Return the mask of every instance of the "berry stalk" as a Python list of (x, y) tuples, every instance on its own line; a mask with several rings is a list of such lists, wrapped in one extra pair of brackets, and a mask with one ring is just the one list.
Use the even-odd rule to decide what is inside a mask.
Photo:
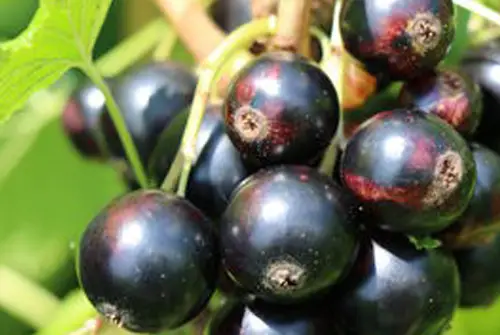
[(340, 116), (339, 128), (336, 135), (332, 140), (320, 164), (319, 171), (330, 176), (333, 170), (338, 152), (338, 146), (344, 137), (343, 130), (343, 110), (344, 95), (345, 63), (346, 53), (343, 49), (343, 44), (340, 32), (340, 16), (343, 3), (343, 0), (338, 0), (335, 4), (333, 16), (333, 22), (330, 41), (331, 43), (331, 52), (326, 53), (321, 63), (323, 68), (327, 73), (334, 74), (333, 81), (339, 98)]
[[(184, 195), (192, 165), (196, 158), (196, 152), (195, 147), (198, 133), (210, 94), (215, 82), (217, 75), (227, 60), (233, 56), (235, 52), (249, 45), (258, 37), (268, 34), (274, 34), (276, 30), (276, 21), (274, 17), (251, 22), (240, 27), (228, 36), (210, 55), (200, 66), (199, 71), (199, 79), (189, 118), (186, 127), (181, 143), (181, 147), (176, 156), (173, 164), (162, 185), (162, 189), (166, 191), (172, 191), (179, 180), (179, 185), (177, 189), (178, 195)], [(183, 165), (180, 171), (176, 167)]]
[(301, 54), (305, 56), (309, 55), (310, 42), (309, 33), (309, 28), (311, 19), (311, 0), (280, 0), (278, 10), (278, 25), (277, 32), (272, 41), (271, 46), (272, 49), (285, 50)]

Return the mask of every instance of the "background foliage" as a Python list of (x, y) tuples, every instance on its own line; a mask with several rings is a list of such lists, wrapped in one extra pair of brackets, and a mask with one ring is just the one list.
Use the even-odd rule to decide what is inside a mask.
[[(40, 284), (62, 297), (77, 286), (73, 262), (75, 247), (80, 233), (95, 213), (114, 197), (126, 190), (118, 176), (110, 167), (88, 162), (79, 157), (64, 136), (59, 120), (56, 114), (47, 120), (29, 150), (11, 171), (2, 170), (1, 165), (10, 163), (23, 148), (12, 145), (11, 138), (2, 134), (12, 134), (18, 138), (23, 138), (22, 129), (15, 129), (15, 121), (0, 127), (0, 265), (6, 265)], [(114, 2), (96, 47), (95, 54), (100, 55), (110, 48), (119, 40), (141, 26), (157, 13), (148, 0), (119, 0)], [(500, 335), (500, 301), (494, 308), (459, 312), (449, 335)], [(28, 24), (37, 6), (37, 0), (0, 0), (0, 40), (13, 38)], [(0, 309), (0, 334), (12, 335), (31, 334), (33, 330)], [(457, 37), (456, 45), (449, 58), (450, 63), (458, 61), (459, 51), (467, 44), (463, 30)], [(58, 85), (71, 85), (82, 76), (72, 71)], [(174, 57), (188, 63), (192, 61), (180, 46), (175, 50)], [(457, 20), (467, 20), (467, 12), (460, 12)], [(491, 5), (499, 7), (498, 0), (484, 0)], [(1, 286), (0, 290), (10, 289)]]

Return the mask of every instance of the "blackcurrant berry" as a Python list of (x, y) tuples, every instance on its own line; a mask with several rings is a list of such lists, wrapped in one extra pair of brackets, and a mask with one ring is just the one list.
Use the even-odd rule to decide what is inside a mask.
[(204, 308), (214, 289), (218, 274), (218, 248), (212, 224), (201, 212), (186, 200), (157, 190), (149, 190), (130, 193), (113, 201), (94, 218), (85, 231), (81, 239), (78, 260), (78, 272), (81, 285), (88, 298), (98, 311), (109, 320), (131, 331), (138, 332), (155, 332), (178, 327), (192, 319)]
[(430, 72), (404, 84), (400, 94), (400, 100), (402, 104), (408, 107), (415, 107), (425, 112), (432, 113), (442, 118), (464, 136), (469, 136), (473, 134), (479, 124), (482, 113), (482, 94), (479, 86), (467, 75), (456, 70), (447, 69)]
[(225, 121), (229, 136), (244, 158), (257, 166), (264, 166), (272, 164), (301, 164), (308, 163), (320, 155), (329, 144), (335, 134), (339, 124), (339, 105), (335, 88), (326, 74), (320, 69), (304, 58), (290, 53), (279, 52), (266, 54), (258, 58), (238, 73), (231, 83), (225, 102)]
[(492, 239), (495, 235), (495, 228), (500, 228), (500, 156), (491, 150), (477, 143), (472, 143), (470, 146), (473, 154), (477, 173), (474, 193), (465, 212), (460, 216), (456, 222), (443, 232), (443, 239), (449, 246), (456, 247), (464, 247), (473, 246)]
[(228, 33), (234, 30), (243, 24), (244, 24), (252, 20), (251, 1), (249, 0), (217, 0), (211, 8), (212, 15), (215, 21), (224, 31)]
[(459, 302), (459, 277), (455, 261), (450, 254), (441, 249), (417, 250), (406, 238), (396, 235), (372, 233), (372, 240), (362, 247), (355, 268), (346, 279), (340, 292), (334, 301), (338, 301), (336, 314), (347, 334), (358, 335), (386, 335), (390, 334), (407, 335), (437, 335), (447, 329)]
[(278, 166), (261, 170), (243, 181), (234, 192), (230, 203), (221, 220), (220, 229), (223, 263), (230, 276), (243, 288), (248, 292), (265, 300), (284, 303), (295, 302), (310, 297), (334, 284), (346, 271), (350, 266), (357, 249), (357, 237), (356, 232), (358, 204), (330, 179), (309, 167), (292, 166)]
[(436, 67), (445, 56), (454, 36), (454, 15), (453, 4), (451, 0), (397, 0), (388, 2), (387, 0), (347, 0), (342, 9), (340, 21), (341, 34), (347, 51), (366, 66), (367, 70), (372, 73), (387, 73), (393, 80), (410, 79), (426, 70), (431, 70)]
[(500, 77), (497, 73), (500, 73), (500, 38), (489, 43), (473, 49), (465, 55), (461, 63), (461, 69), (472, 77), (481, 87), (483, 94), (483, 113), (482, 118), (476, 133), (475, 140), (486, 145), (497, 152), (500, 152), (500, 132), (498, 132), (498, 126), (500, 123)]
[(409, 233), (427, 233), (439, 231), (452, 223), (466, 209), (468, 202), (472, 196), (476, 177), (476, 171), (473, 156), (467, 144), (453, 128), (436, 116), (416, 110), (398, 109), (377, 114), (361, 126), (347, 144), (342, 160), (341, 175), (343, 183), (372, 208), (381, 219), (377, 224), (388, 230)]
[(493, 240), (486, 244), (470, 248), (462, 249), (454, 252), (460, 274), (461, 292), (460, 306), (464, 307), (475, 307), (488, 306), (494, 303), (500, 295), (500, 273), (498, 270), (498, 261), (500, 258), (500, 235), (497, 235)]
[[(146, 164), (156, 144), (161, 133), (178, 113), (189, 107), (193, 98), (197, 80), (193, 73), (182, 65), (171, 62), (151, 63), (132, 71), (117, 81), (113, 94), (119, 106), (129, 131), (139, 152), (142, 162)], [(109, 113), (103, 113), (102, 125), (111, 154), (116, 157), (125, 158), (124, 150)]]
[[(197, 158), (191, 172), (186, 191), (186, 198), (211, 218), (218, 218), (226, 208), (230, 195), (240, 182), (248, 176), (249, 172), (242, 160), (240, 155), (230, 140), (225, 131), (221, 105), (213, 104), (208, 106), (204, 115), (198, 136), (196, 146)], [(189, 111), (185, 111), (174, 120), (171, 126), (164, 131), (152, 156), (149, 165), (150, 173), (159, 185), (163, 181), (175, 156)]]
[(327, 315), (317, 310), (313, 310), (288, 306), (278, 306), (260, 303), (254, 303), (249, 306), (237, 301), (230, 301), (218, 310), (211, 323), (208, 330), (207, 335), (298, 335), (342, 335), (344, 334), (332, 320), (331, 316)]
[[(103, 140), (103, 136), (100, 127), (100, 121), (101, 116), (105, 110), (105, 98), (101, 91), (91, 82), (87, 81), (72, 94), (65, 107), (62, 116), (63, 129), (77, 151), (84, 157), (101, 160), (105, 158), (106, 148), (102, 148)], [(107, 80), (108, 84), (112, 84), (112, 80)]]

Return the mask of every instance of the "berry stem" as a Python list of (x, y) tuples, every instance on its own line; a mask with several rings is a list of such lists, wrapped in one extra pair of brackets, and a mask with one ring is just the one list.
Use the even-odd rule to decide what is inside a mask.
[(310, 37), (309, 32), (311, 9), (311, 0), (280, 0), (278, 10), (278, 17), (277, 32), (272, 41), (271, 46), (272, 49), (285, 50), (298, 53), (305, 56), (309, 56)]
[(453, 0), (455, 4), (464, 8), (475, 14), (484, 18), (494, 24), (500, 25), (500, 13), (499, 13), (492, 9), (477, 1), (471, 0)]
[[(241, 26), (227, 37), (209, 56), (199, 67), (199, 79), (186, 128), (183, 134), (180, 150), (177, 153), (173, 165), (170, 169), (162, 185), (162, 189), (166, 191), (172, 191), (176, 183), (175, 181), (180, 178), (177, 194), (184, 197), (184, 195), (192, 165), (196, 158), (196, 142), (199, 130), (209, 98), (211, 90), (215, 83), (215, 78), (225, 63), (234, 53), (243, 48), (247, 47), (258, 37), (268, 34), (274, 34), (276, 30), (276, 21), (274, 16), (266, 19), (256, 20)], [(182, 169), (173, 169), (182, 163)]]
[(59, 301), (52, 293), (12, 269), (5, 266), (0, 266), (0, 305), (10, 314), (25, 322), (34, 328), (40, 328), (45, 326), (59, 306)]
[(102, 92), (106, 100), (106, 105), (124, 148), (132, 169), (139, 184), (142, 188), (146, 188), (148, 185), (147, 176), (146, 178), (145, 170), (139, 157), (138, 152), (117, 104), (109, 88), (96, 67), (89, 60), (83, 67), (83, 68), (87, 75)]
[(154, 61), (158, 62), (162, 62), (168, 59), (172, 52), (176, 44), (177, 40), (177, 36), (174, 30), (170, 28), (165, 34), (163, 38), (154, 51), (152, 57)]
[[(331, 175), (334, 168), (338, 152), (338, 147), (344, 136), (343, 131), (343, 120), (344, 84), (345, 74), (346, 52), (343, 48), (343, 44), (340, 29), (340, 16), (343, 3), (343, 0), (337, 0), (335, 4), (333, 15), (333, 22), (330, 40), (331, 44), (331, 51), (326, 53), (321, 63), (323, 69), (325, 69), (327, 73), (335, 73), (333, 81), (339, 99), (340, 117), (339, 127), (337, 133), (332, 140), (320, 164), (319, 171), (327, 175)], [(335, 57), (331, 54), (341, 55), (339, 57)]]
[(223, 31), (219, 28), (216, 25), (206, 13), (205, 10), (215, 0), (206, 0), (202, 3), (198, 0), (154, 0), (157, 5), (162, 11), (175, 30), (177, 34), (195, 58), (197, 62), (203, 62), (217, 46), (223, 42), (225, 35)]
[(149, 23), (139, 31), (128, 38), (96, 61), (96, 66), (103, 77), (112, 77), (120, 73), (143, 57), (158, 44), (158, 43), (165, 35), (170, 33), (167, 23), (161, 18), (159, 18)]

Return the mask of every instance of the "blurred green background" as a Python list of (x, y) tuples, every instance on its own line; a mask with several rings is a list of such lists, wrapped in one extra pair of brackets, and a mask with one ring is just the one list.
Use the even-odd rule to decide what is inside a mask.
[[(54, 117), (40, 132), (35, 142), (7, 177), (0, 179), (0, 264), (10, 267), (62, 297), (77, 286), (73, 261), (75, 248), (79, 235), (89, 220), (112, 198), (125, 191), (124, 185), (117, 174), (109, 167), (86, 161), (78, 156), (64, 136), (59, 120)], [(97, 44), (95, 52), (97, 56), (105, 52), (120, 40), (141, 26), (158, 13), (149, 0), (117, 0), (113, 5)], [(500, 302), (494, 308), (459, 312), (449, 335), (500, 335)], [(28, 24), (38, 4), (37, 0), (0, 0), (0, 39), (13, 38)], [(34, 330), (0, 309), (0, 335), (32, 334)], [(3, 152), (13, 141), (0, 135), (0, 157), (10, 160)], [(488, 0), (495, 6), (500, 0)], [(15, 156), (17, 148), (9, 148)], [(0, 290), (8, 290), (8, 287), (0, 287)]]

